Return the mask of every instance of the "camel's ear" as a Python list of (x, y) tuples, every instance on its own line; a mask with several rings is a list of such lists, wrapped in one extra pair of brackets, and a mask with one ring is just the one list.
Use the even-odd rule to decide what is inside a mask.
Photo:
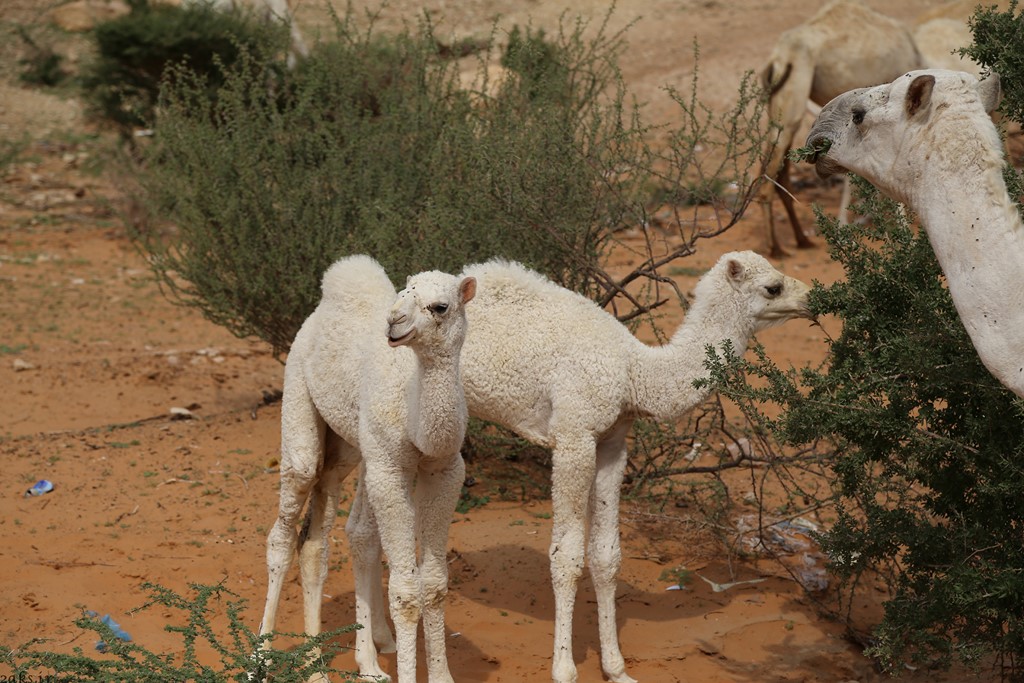
[(459, 284), (459, 289), (462, 303), (464, 304), (473, 299), (476, 293), (477, 282), (474, 277), (467, 277)]
[(914, 117), (918, 112), (928, 109), (935, 82), (935, 77), (931, 75), (926, 74), (915, 77), (908, 89), (905, 102), (906, 111), (908, 118)]
[(761, 85), (765, 91), (770, 91), (772, 84), (774, 68), (772, 63), (769, 63), (762, 71), (760, 75)]
[(1002, 97), (1001, 80), (998, 73), (992, 72), (988, 77), (981, 81), (978, 86), (978, 93), (986, 112), (991, 113), (999, 106)]
[(788, 80), (791, 74), (793, 66), (791, 62), (788, 62), (782, 74), (776, 78), (774, 63), (769, 63), (762, 73), (761, 77), (763, 86), (769, 98), (774, 97), (784, 86)]
[(743, 264), (739, 261), (735, 259), (730, 259), (727, 264), (726, 272), (729, 279), (733, 284), (739, 283), (744, 278), (745, 270)]

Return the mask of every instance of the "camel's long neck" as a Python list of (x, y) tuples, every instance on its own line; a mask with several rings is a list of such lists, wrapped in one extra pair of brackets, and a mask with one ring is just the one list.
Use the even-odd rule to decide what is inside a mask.
[(411, 380), (408, 393), (409, 437), (419, 450), (428, 456), (444, 456), (456, 453), (461, 447), (466, 427), (467, 411), (460, 370), (459, 355), (457, 351), (453, 355), (441, 357), (417, 354), (417, 371)]
[(967, 145), (959, 144), (932, 154), (919, 187), (911, 199), (911, 206), (919, 215), (947, 281), (957, 311), (980, 357), (990, 372), (1018, 395), (1024, 394), (1024, 230), (1016, 206), (1009, 196), (1002, 174), (1003, 162), (998, 145), (980, 134)]
[(684, 324), (677, 330), (669, 343), (661, 347), (644, 347), (634, 363), (633, 380), (635, 408), (640, 412), (664, 420), (677, 419), (703, 401), (710, 393), (708, 389), (698, 389), (693, 386), (694, 380), (708, 377), (709, 373), (705, 367), (706, 346), (713, 346), (720, 354), (724, 340), (729, 340), (736, 354), (744, 353), (754, 330), (743, 322), (749, 319), (747, 311), (734, 310), (730, 299), (714, 300), (709, 301), (697, 301), (687, 314)]

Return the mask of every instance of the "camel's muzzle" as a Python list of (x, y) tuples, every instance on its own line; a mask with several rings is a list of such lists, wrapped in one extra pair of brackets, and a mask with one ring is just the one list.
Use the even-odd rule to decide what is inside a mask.
[(807, 141), (807, 145), (816, 151), (806, 160), (814, 164), (817, 175), (822, 179), (826, 179), (834, 175), (847, 172), (845, 168), (828, 155), (828, 151), (833, 141), (824, 133), (817, 133), (812, 129)]

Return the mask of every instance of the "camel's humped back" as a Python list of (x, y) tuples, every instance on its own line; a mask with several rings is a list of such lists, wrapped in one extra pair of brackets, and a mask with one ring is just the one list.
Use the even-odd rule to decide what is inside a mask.
[(469, 311), (472, 336), (472, 319), (508, 315), (509, 310), (516, 310), (516, 317), (507, 321), (509, 326), (516, 327), (527, 333), (532, 321), (545, 320), (557, 325), (566, 334), (599, 332), (604, 343), (616, 338), (635, 340), (632, 334), (611, 314), (586, 297), (556, 284), (546, 277), (515, 262), (496, 259), (487, 262), (466, 266), (462, 275), (476, 277), (479, 283), (478, 295), (479, 303)]
[(375, 260), (365, 255), (355, 255), (338, 260), (325, 273), (322, 280), (322, 306), (342, 307), (348, 310), (385, 310), (390, 306), (396, 295), (396, 291), (386, 274)]
[(908, 30), (901, 22), (873, 10), (858, 0), (833, 0), (804, 24), (784, 32), (777, 43), (772, 59), (774, 73), (781, 74), (789, 62), (794, 70), (806, 68), (814, 69), (809, 99), (820, 105), (851, 89), (887, 82), (908, 70), (920, 67), (920, 59)]

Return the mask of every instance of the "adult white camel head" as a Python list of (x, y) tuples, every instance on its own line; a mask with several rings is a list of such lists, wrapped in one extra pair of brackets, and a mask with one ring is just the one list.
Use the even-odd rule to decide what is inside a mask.
[[(1001, 164), (998, 132), (987, 115), (997, 107), (1001, 96), (1000, 80), (996, 73), (981, 81), (967, 72), (936, 70), (911, 71), (888, 84), (849, 91), (833, 99), (822, 109), (807, 139), (807, 145), (815, 151), (812, 160), (821, 178), (848, 171), (859, 174), (892, 198), (909, 204), (916, 210), (915, 196), (929, 185), (949, 181), (945, 178), (929, 179), (931, 169), (939, 176), (949, 172), (944, 162), (947, 158), (960, 155), (962, 149), (995, 150), (994, 158), (962, 158), (960, 164)], [(972, 143), (979, 135), (986, 138), (984, 146)]]
[(848, 92), (834, 99), (823, 109), (808, 138), (816, 168), (821, 177), (848, 170), (862, 175), (884, 193), (908, 206), (918, 217), (944, 273), (953, 303), (982, 362), (996, 378), (1019, 396), (1024, 396), (1024, 309), (1019, 305), (1024, 295), (1024, 224), (1003, 176), (1004, 156), (1000, 138), (989, 114), (999, 103), (1001, 91), (997, 74), (980, 81), (969, 73), (940, 70), (912, 71), (886, 85)]

